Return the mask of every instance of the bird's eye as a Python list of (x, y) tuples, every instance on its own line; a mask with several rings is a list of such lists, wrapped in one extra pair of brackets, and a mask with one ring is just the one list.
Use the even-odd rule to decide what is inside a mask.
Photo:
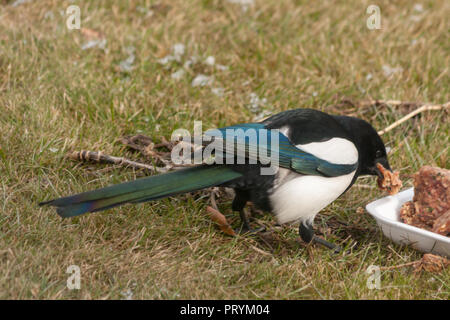
[(375, 156), (377, 157), (375, 158), (379, 158), (382, 157), (383, 153), (381, 150), (377, 150)]

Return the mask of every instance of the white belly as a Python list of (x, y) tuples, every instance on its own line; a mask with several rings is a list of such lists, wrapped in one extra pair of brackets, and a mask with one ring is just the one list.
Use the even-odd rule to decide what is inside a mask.
[(270, 199), (274, 212), (279, 223), (284, 223), (308, 220), (312, 221), (317, 213), (340, 196), (350, 184), (356, 171), (349, 174), (337, 177), (307, 176), (294, 173), (286, 169), (280, 169), (279, 173), (279, 178), (284, 181), (279, 181), (273, 190)]

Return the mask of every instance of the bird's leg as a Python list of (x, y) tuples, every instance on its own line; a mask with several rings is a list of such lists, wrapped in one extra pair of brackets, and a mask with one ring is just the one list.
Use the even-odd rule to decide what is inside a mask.
[(239, 209), (239, 213), (241, 221), (241, 226), (240, 230), (245, 232), (251, 230), (250, 223), (249, 225), (249, 220), (244, 210), (244, 208), (243, 207), (240, 211)]
[(250, 226), (249, 220), (246, 214), (245, 213), (244, 208), (246, 204), (248, 199), (248, 194), (246, 193), (248, 192), (235, 190), (236, 195), (235, 196), (232, 203), (232, 207), (233, 211), (238, 211), (241, 219), (242, 224), (241, 226), (236, 232), (240, 234), (249, 233), (257, 233), (265, 230), (265, 226), (257, 229), (252, 229)]
[(324, 239), (315, 235), (314, 236), (313, 224), (307, 221), (303, 221), (301, 222), (300, 223), (299, 230), (299, 234), (303, 241), (307, 243), (314, 242), (322, 245), (330, 249), (334, 250), (335, 253), (337, 253), (341, 250), (340, 246), (339, 246), (327, 241)]
[(264, 226), (256, 229), (253, 229), (250, 227), (249, 220), (246, 214), (245, 213), (244, 209), (243, 209), (239, 211), (239, 212), (242, 224), (241, 226), (236, 232), (240, 234), (244, 234), (248, 233), (255, 234), (266, 230), (266, 228)]

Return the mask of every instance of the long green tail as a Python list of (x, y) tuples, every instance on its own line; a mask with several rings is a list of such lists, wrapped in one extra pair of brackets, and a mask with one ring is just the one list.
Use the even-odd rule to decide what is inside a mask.
[(62, 217), (71, 217), (83, 214), (89, 212), (95, 212), (111, 208), (126, 203), (132, 203), (143, 202), (162, 198), (173, 195), (190, 192), (217, 185), (233, 180), (242, 175), (224, 166), (219, 166), (199, 165), (201, 166), (192, 167), (163, 174), (148, 177), (95, 190), (86, 192), (41, 203), (39, 205), (49, 205), (57, 207), (57, 213)]

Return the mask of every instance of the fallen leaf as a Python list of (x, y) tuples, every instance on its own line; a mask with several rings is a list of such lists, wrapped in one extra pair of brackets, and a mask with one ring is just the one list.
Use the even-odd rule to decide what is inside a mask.
[(210, 206), (209, 207), (208, 205), (207, 210), (211, 215), (210, 216), (211, 220), (213, 220), (225, 234), (232, 236), (236, 236), (236, 232), (232, 229), (226, 218), (222, 213)]

